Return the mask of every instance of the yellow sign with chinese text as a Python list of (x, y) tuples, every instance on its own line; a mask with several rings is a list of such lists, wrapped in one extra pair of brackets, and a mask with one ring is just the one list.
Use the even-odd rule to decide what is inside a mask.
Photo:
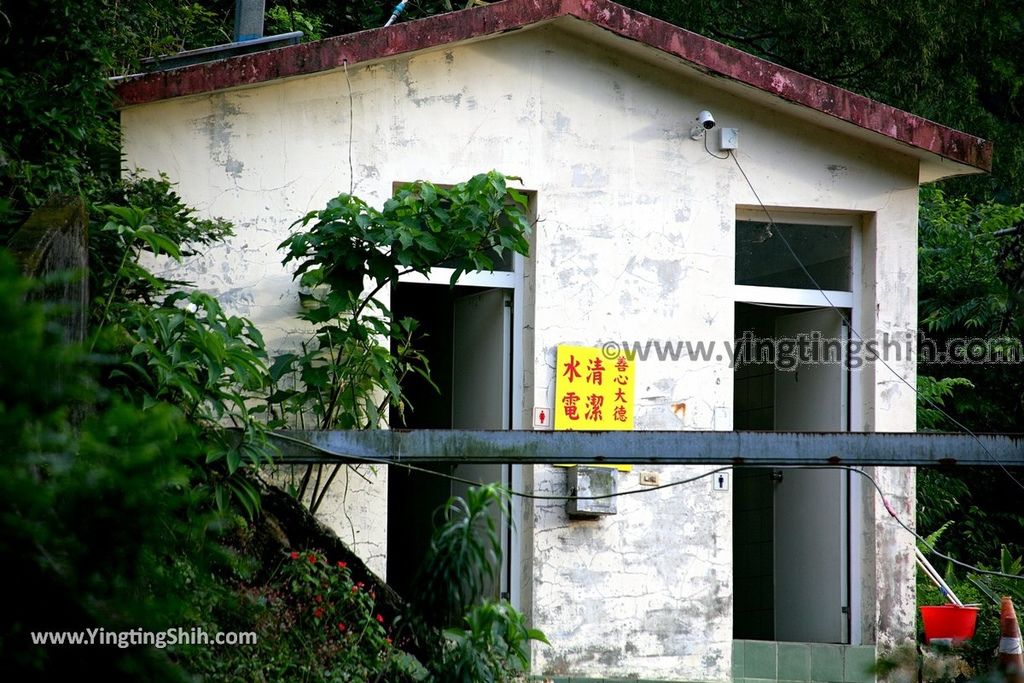
[(630, 358), (622, 350), (559, 345), (556, 356), (556, 390), (554, 411), (554, 430), (634, 430), (634, 406), (635, 360)]

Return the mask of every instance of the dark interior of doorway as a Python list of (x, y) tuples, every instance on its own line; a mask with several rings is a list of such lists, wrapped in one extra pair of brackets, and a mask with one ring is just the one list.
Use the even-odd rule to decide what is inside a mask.
[[(434, 387), (418, 374), (409, 373), (401, 382), (407, 401), (404, 411), (390, 410), (390, 425), (405, 429), (452, 429), (452, 372), (454, 308), (456, 300), (485, 290), (475, 287), (401, 283), (392, 288), (392, 312), (396, 319), (410, 317), (420, 322), (414, 343), (427, 358)], [(388, 480), (388, 523), (387, 580), (401, 595), (411, 595), (415, 591), (417, 573), (427, 553), (437, 511), (452, 494), (451, 482), (443, 477), (392, 466)], [(452, 474), (452, 466), (444, 464), (418, 465), (446, 474)]]
[[(849, 475), (835, 471), (785, 470), (768, 468), (735, 468), (733, 485), (734, 639), (797, 641), (797, 642), (849, 642)], [(835, 322), (829, 310), (736, 303), (735, 334), (738, 360), (734, 371), (734, 430), (842, 431), (847, 423), (848, 385), (843, 373), (849, 373), (841, 364), (812, 362), (798, 367), (799, 375), (786, 371), (785, 358), (775, 359), (773, 344), (743, 340), (774, 340), (781, 331), (817, 318)], [(828, 378), (824, 391), (813, 375)], [(826, 339), (839, 339), (841, 332), (833, 332)], [(834, 398), (847, 395), (847, 402)], [(785, 339), (794, 332), (781, 333)]]
[[(774, 501), (774, 484), (771, 469), (738, 467), (734, 469), (733, 503), (734, 525), (734, 639), (774, 640)], [(734, 430), (772, 430), (774, 426), (774, 370), (770, 357), (763, 362), (738, 364), (734, 371)], [(746, 331), (759, 340), (774, 336), (774, 321), (777, 309), (738, 303), (736, 307), (735, 339), (742, 339)]]

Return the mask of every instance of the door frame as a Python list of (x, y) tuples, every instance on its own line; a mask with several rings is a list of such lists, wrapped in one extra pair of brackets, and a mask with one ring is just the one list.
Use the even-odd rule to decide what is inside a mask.
[[(862, 275), (864, 267), (863, 245), (870, 215), (848, 211), (804, 210), (794, 208), (770, 207), (771, 217), (775, 222), (805, 224), (850, 226), (851, 233), (850, 290), (823, 290), (739, 285), (735, 285), (735, 264), (733, 270), (733, 312), (736, 304), (763, 304), (813, 308), (839, 308), (848, 310), (847, 320), (853, 323), (864, 308)], [(848, 545), (847, 561), (848, 633), (848, 645), (860, 645), (863, 641), (864, 623), (862, 582), (864, 554), (866, 550), (863, 538), (865, 508), (863, 500), (863, 484), (860, 478), (847, 473)], [(862, 382), (852, 380), (849, 370), (846, 375), (847, 413), (847, 431), (853, 431), (856, 425), (862, 425), (865, 407)], [(737, 206), (734, 222), (742, 220), (769, 223), (764, 208), (753, 206)], [(848, 328), (845, 335), (849, 336), (853, 333)]]
[[(733, 284), (733, 303), (763, 304), (813, 308), (833, 307), (848, 310), (847, 320), (851, 322), (857, 321), (861, 311), (865, 310), (863, 299), (863, 284), (860, 276), (863, 271), (863, 246), (867, 215), (850, 212), (809, 211), (771, 207), (771, 214), (775, 222), (820, 225), (838, 225), (851, 227), (851, 290), (823, 290), (739, 285)], [(855, 431), (855, 425), (864, 425), (864, 390), (861, 382), (848, 381), (848, 430)], [(763, 209), (752, 207), (737, 207), (735, 220), (751, 221), (768, 223)], [(847, 329), (848, 336), (853, 333)]]
[[(526, 260), (521, 254), (513, 254), (513, 271), (472, 271), (462, 273), (455, 285), (505, 289), (512, 292), (510, 387), (510, 410), (509, 423), (512, 430), (523, 429), (523, 408), (524, 284)], [(522, 610), (521, 530), (525, 524), (523, 500), (513, 495), (510, 502), (511, 514), (510, 522), (505, 531), (505, 537), (509, 551), (504, 559), (508, 580), (508, 598), (513, 607)], [(454, 268), (434, 268), (426, 275), (418, 273), (409, 273), (399, 277), (399, 283), (450, 286)], [(502, 478), (508, 481), (511, 490), (522, 490), (523, 478), (522, 465), (508, 464)], [(527, 193), (531, 200), (530, 206), (532, 211), (532, 193)]]

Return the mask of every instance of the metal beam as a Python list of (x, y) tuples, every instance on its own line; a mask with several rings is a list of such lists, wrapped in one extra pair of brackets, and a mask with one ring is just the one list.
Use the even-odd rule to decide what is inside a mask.
[(281, 448), (285, 462), (298, 464), (347, 461), (352, 462), (579, 464), (609, 463), (622, 464), (700, 464), (771, 465), (820, 464), (916, 466), (955, 465), (1024, 467), (1024, 435), (970, 435), (941, 433), (816, 433), (699, 431), (616, 431), (612, 432), (544, 431), (377, 430), (373, 431), (284, 431), (276, 441)]

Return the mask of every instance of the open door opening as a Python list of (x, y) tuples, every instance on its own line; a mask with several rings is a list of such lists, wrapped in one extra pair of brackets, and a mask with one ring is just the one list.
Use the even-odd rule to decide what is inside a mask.
[[(734, 491), (734, 638), (745, 639), (833, 643), (850, 643), (850, 534), (849, 473), (835, 470), (736, 468)], [(849, 381), (846, 361), (847, 337), (843, 322), (833, 309), (736, 304), (737, 362), (734, 377), (734, 429), (741, 430), (808, 431), (846, 431), (848, 427)]]
[[(417, 346), (429, 360), (431, 377), (437, 390), (420, 376), (410, 374), (401, 383), (408, 402), (403, 415), (393, 410), (390, 416), (392, 428), (427, 429), (509, 429), (511, 424), (511, 291), (507, 289), (401, 283), (392, 288), (392, 311), (396, 318), (412, 317), (419, 322)], [(469, 485), (441, 477), (394, 467), (389, 474), (387, 579), (401, 594), (410, 595), (416, 590), (415, 579), (428, 550), (436, 511), (453, 495), (464, 496)], [(469, 464), (451, 465), (439, 463), (426, 466), (439, 472), (483, 483), (509, 483), (510, 466), (497, 464)], [(509, 522), (495, 509), (495, 519), (502, 534), (503, 563), (500, 580), (492, 589), (493, 597), (508, 596), (511, 531)]]

